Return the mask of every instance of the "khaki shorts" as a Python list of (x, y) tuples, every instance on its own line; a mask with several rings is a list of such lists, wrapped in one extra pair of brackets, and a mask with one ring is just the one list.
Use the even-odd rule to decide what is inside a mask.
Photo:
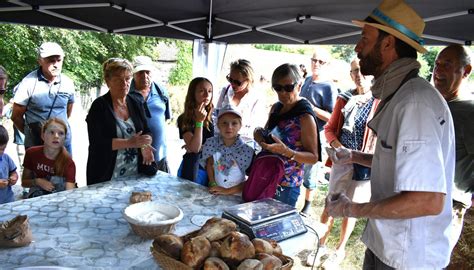
[(348, 197), (354, 202), (359, 203), (364, 203), (369, 201), (371, 196), (371, 189), (369, 180), (362, 181), (358, 181), (352, 180), (353, 170), (352, 164), (346, 164), (342, 165), (336, 164), (332, 164), (329, 182), (329, 194), (344, 193)]

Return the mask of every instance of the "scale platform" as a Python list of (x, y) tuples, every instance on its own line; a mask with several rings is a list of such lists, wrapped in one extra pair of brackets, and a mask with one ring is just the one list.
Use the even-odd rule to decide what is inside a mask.
[(281, 241), (307, 232), (307, 229), (302, 221), (301, 216), (297, 213), (296, 208), (273, 199), (264, 199), (256, 201), (237, 205), (224, 209), (222, 217), (234, 221), (239, 227), (240, 231), (248, 235), (250, 239), (257, 238), (266, 238)]

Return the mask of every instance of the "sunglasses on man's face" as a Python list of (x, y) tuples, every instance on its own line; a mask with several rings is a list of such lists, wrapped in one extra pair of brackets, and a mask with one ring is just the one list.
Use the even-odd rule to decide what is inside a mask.
[(280, 92), (284, 90), (286, 92), (292, 92), (297, 84), (298, 83), (294, 83), (292, 84), (282, 85), (276, 84), (272, 85), (272, 87), (276, 92)]
[(227, 75), (226, 78), (227, 79), (229, 83), (234, 84), (237, 86), (241, 86), (243, 82), (231, 78), (230, 75)]
[(319, 59), (311, 58), (311, 61), (316, 64), (317, 63), (320, 65), (324, 65), (328, 62)]

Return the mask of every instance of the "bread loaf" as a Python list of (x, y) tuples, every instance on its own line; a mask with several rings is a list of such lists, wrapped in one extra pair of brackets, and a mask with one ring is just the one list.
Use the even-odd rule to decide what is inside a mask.
[(199, 236), (203, 236), (207, 238), (210, 242), (222, 239), (227, 236), (230, 232), (235, 231), (236, 231), (237, 227), (235, 223), (227, 219), (217, 217), (213, 217), (207, 221), (206, 222), (198, 233)]
[(220, 249), (219, 251), (221, 244), (222, 243), (218, 241), (215, 241), (211, 242), (211, 248), (210, 255), (208, 256), (213, 257), (220, 257)]
[(246, 259), (253, 258), (255, 255), (255, 249), (252, 243), (249, 239), (247, 235), (237, 232), (231, 232), (224, 240), (221, 245), (220, 249), (220, 254), (223, 259), (227, 262), (237, 265), (242, 261)]
[(264, 256), (264, 258), (260, 259), (260, 261), (263, 265), (263, 270), (277, 270), (281, 269), (282, 265), (282, 261), (278, 258), (277, 257), (272, 255), (267, 255), (269, 256)]
[(206, 270), (229, 270), (229, 268), (225, 262), (221, 259), (216, 257), (210, 257), (205, 260), (205, 261), (203, 269)]
[(253, 244), (255, 248), (255, 252), (258, 253), (262, 253), (273, 254), (273, 246), (267, 241), (263, 239), (255, 238), (252, 241)]
[(263, 270), (263, 265), (259, 260), (253, 259), (245, 259), (237, 268), (237, 270)]
[(163, 234), (159, 236), (153, 241), (153, 248), (157, 250), (161, 250), (161, 251), (169, 256), (179, 260), (181, 257), (181, 252), (183, 248), (183, 244), (182, 240), (179, 236), (172, 234)]
[(140, 202), (151, 201), (152, 199), (152, 195), (150, 191), (144, 191), (142, 192), (132, 192), (132, 194), (129, 200), (130, 204), (138, 203)]
[(270, 239), (266, 239), (264, 240), (268, 242), (272, 245), (273, 249), (273, 254), (281, 254), (279, 255), (283, 254), (281, 246), (280, 246), (276, 240)]
[(211, 247), (210, 243), (205, 237), (201, 236), (197, 236), (188, 241), (184, 244), (183, 249), (181, 253), (181, 261), (185, 264), (191, 267), (196, 267), (200, 266), (209, 255)]

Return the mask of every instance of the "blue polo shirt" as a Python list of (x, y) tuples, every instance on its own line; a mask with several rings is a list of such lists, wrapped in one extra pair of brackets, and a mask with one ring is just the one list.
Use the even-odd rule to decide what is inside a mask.
[[(29, 73), (16, 87), (14, 99), (14, 103), (24, 106), (26, 106), (25, 119), (25, 128), (28, 129), (27, 124), (37, 122), (43, 122), (48, 119), (48, 115), (51, 111), (49, 118), (56, 117), (62, 119), (68, 126), (68, 130), (65, 145), (69, 145), (71, 141), (71, 134), (67, 116), (67, 105), (74, 102), (74, 94), (75, 90), (73, 81), (64, 74), (57, 76), (53, 82), (49, 83), (40, 68)], [(32, 146), (32, 141), (27, 130), (25, 130), (25, 148)]]

